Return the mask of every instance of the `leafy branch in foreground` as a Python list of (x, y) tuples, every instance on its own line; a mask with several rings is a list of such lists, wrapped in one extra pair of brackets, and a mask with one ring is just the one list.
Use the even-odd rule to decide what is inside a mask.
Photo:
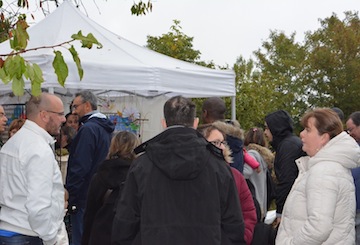
[[(25, 80), (30, 80), (31, 84), (31, 93), (36, 96), (41, 94), (41, 85), (44, 81), (42, 70), (38, 65), (25, 60), (21, 55), (21, 54), (41, 49), (46, 49), (60, 47), (66, 48), (70, 52), (77, 67), (80, 80), (83, 78), (83, 70), (81, 65), (81, 61), (77, 52), (72, 44), (69, 49), (66, 46), (75, 41), (80, 41), (82, 45), (81, 47), (91, 49), (94, 44), (97, 45), (97, 48), (102, 48), (102, 44), (90, 33), (86, 36), (83, 35), (81, 31), (71, 36), (71, 40), (55, 45), (38, 47), (29, 49), (26, 49), (29, 38), (27, 31), (28, 25), (25, 18), (19, 18), (13, 31), (10, 40), (10, 46), (13, 51), (7, 54), (0, 54), (0, 80), (2, 80), (4, 84), (12, 83), (12, 90), (15, 96), (21, 96), (24, 94), (25, 84)], [(66, 79), (68, 76), (68, 67), (64, 59), (61, 51), (54, 50), (55, 57), (52, 63), (60, 85), (64, 87)]]

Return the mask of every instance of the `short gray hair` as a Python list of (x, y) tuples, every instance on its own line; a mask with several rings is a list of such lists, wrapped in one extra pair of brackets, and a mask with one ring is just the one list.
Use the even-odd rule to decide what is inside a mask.
[(91, 104), (92, 110), (97, 110), (97, 98), (92, 92), (88, 90), (86, 90), (76, 93), (75, 97), (81, 96), (82, 100), (83, 103), (88, 102)]

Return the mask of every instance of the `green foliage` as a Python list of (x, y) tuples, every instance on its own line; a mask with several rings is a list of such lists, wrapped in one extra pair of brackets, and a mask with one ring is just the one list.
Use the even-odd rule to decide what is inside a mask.
[[(91, 49), (94, 44), (97, 45), (97, 48), (102, 48), (102, 44), (90, 33), (85, 37), (80, 30), (77, 34), (72, 35), (73, 39), (66, 42), (49, 47), (38, 47), (26, 50), (28, 40), (29, 36), (26, 30), (28, 26), (23, 16), (20, 16), (15, 28), (12, 30), (13, 36), (10, 40), (10, 45), (13, 50), (10, 54), (0, 55), (6, 57), (5, 62), (1, 57), (0, 62), (0, 78), (5, 84), (12, 83), (12, 90), (16, 96), (20, 96), (24, 94), (25, 81), (24, 78), (31, 81), (31, 93), (38, 96), (41, 92), (41, 85), (44, 80), (41, 68), (36, 64), (32, 64), (24, 60), (24, 58), (20, 55), (23, 53), (45, 48), (53, 48), (61, 46), (64, 47), (70, 43), (76, 41), (80, 41), (83, 48), (87, 48)], [(68, 76), (68, 67), (60, 51), (55, 50), (54, 52), (55, 56), (52, 64), (60, 85), (64, 87), (66, 79)], [(82, 68), (79, 56), (73, 45), (68, 48), (77, 67), (80, 79), (81, 81), (84, 72)]]
[(70, 37), (74, 40), (79, 40), (82, 44), (82, 48), (86, 48), (91, 49), (94, 43), (95, 44), (96, 44), (98, 49), (102, 48), (102, 44), (98, 42), (96, 38), (90, 32), (87, 36), (83, 36), (82, 32), (80, 31), (76, 34), (74, 34)]
[(80, 80), (82, 80), (84, 71), (83, 70), (82, 65), (81, 67), (81, 62), (77, 52), (73, 46), (73, 44), (69, 49), (69, 50), (72, 55), (74, 61), (77, 67), (79, 76), (80, 76)]
[(360, 90), (360, 22), (358, 13), (346, 12), (345, 17), (342, 21), (334, 14), (330, 17), (320, 21), (321, 27), (313, 32), (307, 32), (303, 43), (295, 43), (295, 33), (288, 36), (281, 32), (271, 31), (268, 40), (263, 42), (261, 49), (254, 52), (255, 60), (246, 61), (240, 57), (233, 68), (236, 74), (236, 82), (237, 94), (236, 98), (238, 119), (245, 130), (251, 126), (262, 125), (265, 115), (279, 109), (285, 109), (293, 116), (297, 134), (301, 129), (299, 122), (300, 118), (309, 108), (320, 107), (340, 107), (347, 116), (352, 112), (359, 110), (358, 97)]
[(311, 106), (324, 107), (330, 107), (335, 106), (339, 107), (343, 110), (345, 115), (349, 115), (353, 112), (359, 110), (359, 105), (356, 103), (360, 90), (360, 21), (357, 13), (345, 12), (345, 18), (341, 21), (334, 13), (332, 16), (321, 21), (321, 28), (313, 32), (308, 32), (306, 36), (306, 46), (308, 54), (306, 68), (306, 74), (305, 78), (309, 88), (309, 103)]
[(152, 11), (152, 4), (150, 0), (147, 3), (140, 1), (137, 3), (134, 2), (133, 6), (131, 8), (131, 12), (133, 15), (137, 15), (137, 16), (141, 15), (145, 15), (150, 12)]
[(26, 48), (29, 37), (26, 30), (28, 27), (28, 25), (25, 19), (21, 16), (16, 24), (16, 28), (13, 31), (13, 38), (10, 39), (10, 45), (12, 49), (17, 51), (22, 50)]
[(64, 87), (66, 78), (67, 78), (68, 74), (68, 68), (67, 64), (66, 64), (61, 52), (59, 51), (54, 51), (55, 55), (55, 57), (52, 64), (54, 68), (56, 75), (57, 75), (59, 84)]
[(182, 27), (180, 25), (180, 21), (176, 20), (173, 20), (174, 24), (170, 29), (171, 31), (166, 34), (164, 34), (160, 37), (147, 36), (147, 43), (146, 47), (157, 52), (167, 55), (174, 58), (193, 63), (200, 59), (200, 51), (194, 50), (192, 45), (193, 37), (190, 37), (181, 32)]

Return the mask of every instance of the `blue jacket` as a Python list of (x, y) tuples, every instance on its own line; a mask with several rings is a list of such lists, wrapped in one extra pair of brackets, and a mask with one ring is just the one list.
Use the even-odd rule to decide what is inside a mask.
[(355, 185), (356, 201), (356, 208), (359, 213), (360, 209), (360, 167), (351, 169), (354, 180)]
[(84, 116), (80, 122), (83, 123), (73, 141), (70, 149), (70, 153), (68, 163), (68, 167), (65, 186), (69, 193), (69, 205), (70, 207), (74, 206), (84, 208), (86, 203), (86, 198), (90, 181), (97, 169), (100, 163), (104, 161), (108, 153), (112, 134), (114, 127), (113, 123), (102, 114), (97, 112)]

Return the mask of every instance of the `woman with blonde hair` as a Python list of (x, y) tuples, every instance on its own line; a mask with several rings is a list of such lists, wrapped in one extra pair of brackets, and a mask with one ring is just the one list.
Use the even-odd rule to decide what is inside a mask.
[(111, 244), (111, 233), (115, 206), (121, 194), (121, 190), (127, 175), (130, 165), (137, 155), (133, 151), (139, 144), (138, 138), (134, 133), (125, 131), (119, 132), (112, 138), (107, 159), (102, 163), (91, 181), (87, 198), (87, 204), (84, 216), (84, 228), (82, 240), (82, 244), (103, 244), (101, 245)]
[(299, 171), (299, 175), (295, 181), (285, 203), (279, 228), (276, 240), (276, 245), (289, 244), (337, 244), (350, 245), (355, 244), (355, 215), (356, 207), (354, 182), (350, 169), (360, 166), (360, 148), (353, 138), (343, 131), (343, 126), (337, 114), (330, 109), (326, 108), (315, 109), (305, 114), (301, 120), (301, 123), (304, 129), (300, 134), (303, 145), (302, 149), (309, 155), (296, 160)]

